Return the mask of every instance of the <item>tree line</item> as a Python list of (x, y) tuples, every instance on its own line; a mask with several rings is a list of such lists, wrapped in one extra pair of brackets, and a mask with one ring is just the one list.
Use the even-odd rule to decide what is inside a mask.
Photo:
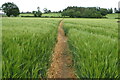
[(63, 16), (68, 16), (74, 18), (100, 18), (108, 14), (112, 14), (113, 12), (112, 8), (110, 9), (103, 8), (97, 7), (80, 7), (74, 6), (72, 7), (67, 7), (67, 8), (63, 10), (62, 15)]
[[(74, 6), (70, 6), (66, 8), (62, 11), (58, 11), (53, 13), (61, 13), (62, 16), (65, 17), (67, 16), (73, 18), (101, 18), (108, 14), (112, 14), (113, 12), (112, 8), (109, 9), (97, 7), (80, 7)], [(9, 2), (5, 3), (4, 3), (1, 8), (1, 10), (5, 13), (7, 13), (5, 14), (9, 17), (11, 16), (15, 16), (15, 17), (19, 15), (20, 13), (18, 6), (16, 4)], [(31, 13), (34, 14), (35, 17), (41, 17), (42, 13), (40, 10), (40, 7), (37, 7), (37, 11), (29, 12), (27, 13)], [(51, 10), (49, 10), (46, 8), (42, 9), (44, 10), (44, 13), (51, 13)], [(120, 13), (120, 7), (117, 11), (117, 8), (114, 8), (115, 13)]]

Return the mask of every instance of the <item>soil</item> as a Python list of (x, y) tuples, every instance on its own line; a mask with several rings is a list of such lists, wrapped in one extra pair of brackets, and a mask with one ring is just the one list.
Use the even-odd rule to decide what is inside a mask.
[(48, 78), (76, 78), (75, 74), (74, 73), (73, 65), (72, 56), (70, 53), (69, 47), (67, 41), (67, 37), (65, 35), (64, 31), (62, 27), (63, 27), (63, 21), (61, 21), (58, 28), (58, 33), (57, 42), (55, 46), (54, 52), (52, 56), (52, 60), (49, 70), (48, 68), (47, 76), (48, 74)]

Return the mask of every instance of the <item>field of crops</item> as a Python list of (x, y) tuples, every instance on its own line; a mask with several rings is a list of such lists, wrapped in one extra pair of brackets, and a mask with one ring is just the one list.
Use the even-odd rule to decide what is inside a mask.
[[(62, 19), (58, 18), (22, 18), (18, 17), (20, 18), (3, 18), (3, 25), (2, 29), (3, 33), (2, 50), (2, 57), (3, 61), (2, 66), (2, 71), (3, 69), (2, 76), (4, 78), (34, 78), (47, 77), (46, 73), (48, 68), (50, 65), (51, 54), (53, 53), (53, 49), (55, 45), (57, 36), (57, 30), (59, 22)], [(68, 38), (68, 41), (69, 47), (73, 56), (73, 57), (75, 72), (78, 78), (114, 78), (118, 77), (118, 72), (117, 68), (118, 64), (118, 28), (117, 19), (97, 19), (67, 18), (69, 19), (64, 19), (64, 26), (63, 26), (65, 33)]]
[(105, 16), (109, 19), (114, 19), (120, 17), (120, 14), (114, 13), (112, 14), (108, 14)]
[(45, 13), (47, 14), (42, 14), (42, 16), (54, 17), (61, 17), (61, 13)]
[(2, 76), (2, 19), (0, 15), (0, 79)]
[[(43, 12), (42, 17), (44, 16), (51, 17), (61, 17), (61, 13), (44, 13)], [(22, 14), (22, 13), (18, 16), (34, 16), (34, 14)]]
[(118, 40), (118, 25), (115, 19), (65, 19), (64, 22), (64, 29), (68, 37), (70, 49), (73, 55), (74, 64), (75, 70), (77, 77), (82, 78), (117, 78), (118, 76)]
[(3, 70), (2, 75), (3, 78), (35, 78), (46, 77), (46, 72), (50, 64), (49, 63), (51, 55), (53, 52), (53, 48), (55, 44), (56, 40), (57, 32), (57, 27), (59, 23), (60, 19), (53, 19), (35, 18), (3, 18), (3, 37), (2, 55), (3, 60), (2, 69)]
[(18, 16), (34, 16), (34, 14), (29, 14), (31, 13), (26, 14), (22, 14), (22, 13)]

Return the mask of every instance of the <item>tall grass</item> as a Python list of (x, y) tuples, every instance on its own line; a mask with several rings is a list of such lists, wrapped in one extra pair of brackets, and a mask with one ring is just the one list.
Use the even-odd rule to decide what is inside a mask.
[(64, 29), (69, 40), (70, 49), (73, 54), (73, 56), (75, 71), (76, 75), (80, 78), (118, 78), (118, 42), (118, 29), (116, 20), (102, 19), (65, 19), (64, 24)]
[(53, 49), (56, 39), (57, 29), (58, 23), (60, 19), (44, 19), (37, 18), (39, 19), (31, 18), (3, 18), (3, 48), (2, 46), (3, 57), (2, 55), (3, 61), (2, 67), (3, 73), (2, 73), (3, 78), (37, 78), (46, 77), (46, 72), (49, 66), (49, 62)]
[(0, 15), (0, 78), (2, 78), (2, 17)]

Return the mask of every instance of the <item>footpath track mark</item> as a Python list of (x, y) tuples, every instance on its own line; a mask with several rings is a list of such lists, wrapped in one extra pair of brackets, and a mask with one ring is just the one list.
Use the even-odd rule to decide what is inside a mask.
[(72, 66), (73, 64), (72, 60), (72, 56), (71, 56), (67, 41), (67, 37), (65, 35), (64, 31), (62, 27), (63, 27), (63, 20), (62, 20), (59, 25), (58, 30), (57, 42), (54, 49), (54, 54), (52, 56), (52, 62), (49, 69), (48, 68), (47, 76), (48, 74), (48, 78), (76, 78), (75, 73), (74, 75), (74, 70)]

